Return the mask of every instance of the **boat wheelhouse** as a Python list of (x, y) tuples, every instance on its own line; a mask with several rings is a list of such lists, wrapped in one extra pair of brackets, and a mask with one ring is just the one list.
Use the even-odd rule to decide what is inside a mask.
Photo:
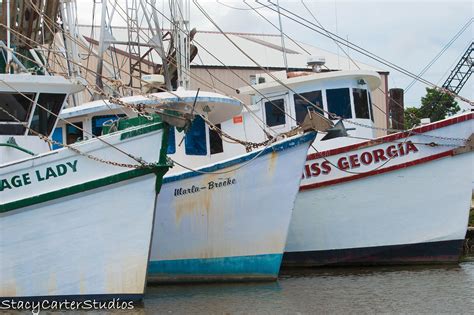
[[(252, 95), (253, 103), (250, 108), (256, 111), (261, 111), (261, 116), (267, 127), (277, 130), (288, 130), (303, 123), (305, 117), (309, 110), (315, 111), (334, 122), (340, 120), (329, 115), (329, 113), (333, 114), (347, 122), (348, 131), (349, 135), (355, 135), (366, 138), (375, 138), (373, 103), (371, 93), (380, 87), (381, 80), (379, 75), (376, 71), (360, 70), (353, 71), (309, 72), (291, 72), (287, 74), (286, 71), (272, 73), (272, 77), (266, 74), (256, 76), (259, 83), (238, 89), (239, 93)], [(318, 136), (318, 140), (324, 137), (324, 132)], [(350, 122), (355, 122), (352, 126)]]
[[(85, 87), (78, 81), (71, 80), (58, 76), (48, 76), (25, 74), (0, 74), (0, 128), (0, 164), (2, 164), (31, 156), (31, 152), (36, 154), (46, 152), (51, 149), (49, 143), (38, 137), (34, 132), (50, 137), (56, 128), (57, 118), (69, 95), (80, 91)], [(23, 147), (28, 149), (22, 151)]]

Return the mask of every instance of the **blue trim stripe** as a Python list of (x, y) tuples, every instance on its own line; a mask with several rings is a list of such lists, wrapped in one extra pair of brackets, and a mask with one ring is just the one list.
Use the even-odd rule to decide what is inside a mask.
[(148, 272), (149, 276), (171, 277), (190, 276), (214, 276), (218, 275), (229, 276), (250, 276), (248, 275), (262, 276), (277, 277), (279, 272), (283, 254), (261, 254), (263, 255), (240, 256), (230, 257), (199, 259), (187, 259), (173, 260), (149, 261)]
[[(316, 132), (309, 132), (311, 133), (306, 133), (298, 137), (291, 138), (268, 147), (260, 150), (242, 155), (234, 159), (214, 164), (210, 166), (201, 168), (196, 170), (202, 172), (214, 172), (238, 164), (248, 161), (255, 157), (258, 153), (261, 156), (274, 152), (283, 151), (296, 146), (299, 145), (314, 141), (316, 136)], [(163, 183), (167, 183), (198, 176), (203, 174), (196, 172), (192, 171), (188, 171), (180, 174), (164, 177)]]

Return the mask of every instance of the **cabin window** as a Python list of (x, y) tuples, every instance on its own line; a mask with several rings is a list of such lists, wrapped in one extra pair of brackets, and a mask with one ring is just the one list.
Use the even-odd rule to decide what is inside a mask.
[(338, 89), (327, 89), (326, 91), (327, 103), (329, 112), (337, 115), (343, 118), (352, 118), (351, 108), (350, 95), (349, 88), (340, 88)]
[(257, 83), (256, 75), (250, 75), (249, 77), (250, 85), (256, 85)]
[(204, 120), (199, 116), (197, 116), (192, 123), (191, 127), (188, 131), (185, 136), (185, 153), (188, 155), (207, 155), (206, 138), (206, 128)]
[[(52, 140), (57, 142), (59, 143), (63, 143), (63, 128), (61, 127), (55, 128), (52, 135)], [(52, 145), (52, 149), (54, 150), (58, 149), (63, 147), (62, 146), (54, 143)]]
[[(0, 93), (0, 114), (0, 134), (7, 135), (24, 135), (26, 130), (25, 126), (18, 122), (17, 121), (18, 120), (24, 123), (27, 123), (30, 115), (29, 114), (32, 108), (34, 97), (35, 99), (35, 94), (31, 93)], [(4, 112), (7, 111), (10, 115)], [(13, 116), (17, 119), (16, 121)]]
[(373, 108), (372, 107), (371, 94), (372, 93), (368, 92), (369, 108), (370, 116), (372, 121), (374, 122)]
[(119, 114), (121, 115), (108, 115), (94, 116), (92, 119), (92, 134), (95, 136), (101, 136), (104, 125), (104, 123), (110, 124), (110, 123), (119, 119), (120, 118), (126, 116), (123, 114)]
[(173, 126), (169, 126), (168, 135), (168, 143), (167, 154), (173, 154), (176, 152), (175, 135), (175, 127)]
[[(321, 91), (311, 91), (313, 92), (302, 93), (294, 95), (295, 110), (296, 118), (298, 124), (302, 124), (308, 112), (308, 108), (312, 109), (318, 113), (323, 114), (323, 108), (322, 95)], [(308, 99), (307, 100), (312, 103), (309, 103), (304, 99)], [(313, 103), (316, 107), (312, 105)]]
[(17, 121), (3, 111), (4, 110), (6, 111), (17, 119), (23, 122), (27, 122), (28, 120), (31, 109), (35, 95), (31, 93), (22, 93), (24, 94), (16, 93), (0, 93), (0, 106), (3, 110), (0, 110), (0, 122), (15, 122)]
[(353, 95), (355, 111), (356, 118), (363, 118), (370, 119), (368, 102), (367, 89), (353, 88)]
[(53, 128), (57, 120), (57, 116), (59, 113), (65, 100), (66, 94), (41, 93), (38, 99), (37, 103), (32, 120), (30, 128), (39, 133), (45, 135), (51, 134)]
[(82, 122), (81, 122), (72, 123), (75, 125), (67, 124), (66, 127), (66, 144), (70, 144), (83, 140), (83, 131), (82, 133), (83, 126)]
[(283, 125), (286, 123), (285, 116), (285, 110), (284, 99), (277, 99), (271, 101), (265, 102), (265, 108), (266, 124), (270, 127), (279, 125)]
[[(221, 137), (217, 131), (210, 129), (209, 129), (210, 149), (210, 155), (220, 153), (224, 152), (223, 151), (223, 142)], [(220, 130), (221, 130), (221, 124), (217, 124), (214, 126)]]

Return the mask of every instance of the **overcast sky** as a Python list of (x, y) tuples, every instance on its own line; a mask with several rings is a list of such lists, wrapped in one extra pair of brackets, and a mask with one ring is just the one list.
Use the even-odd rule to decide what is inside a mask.
[[(305, 0), (304, 2), (319, 21), (325, 28), (379, 56), (417, 74), (430, 62), (468, 21), (472, 21), (474, 10), (474, 1), (425, 1), (421, 0), (409, 1), (355, 1), (330, 0), (320, 1)], [(224, 31), (264, 33), (277, 33), (276, 29), (250, 9), (243, 1), (223, 0), (199, 0), (202, 6)], [(441, 86), (473, 38), (473, 23), (470, 27), (451, 45), (423, 76), (423, 78)], [(282, 16), (283, 31), (297, 40), (337, 53), (344, 57), (344, 54), (333, 41)], [(396, 87), (405, 89), (411, 82), (411, 78), (353, 51), (348, 52), (353, 59), (372, 65), (390, 72), (389, 88)], [(217, 30), (202, 14), (191, 1), (191, 26), (201, 30)], [(406, 92), (405, 99), (406, 106), (418, 106), (421, 98), (425, 93), (425, 84), (417, 83)], [(314, 22), (313, 18), (299, 0), (288, 1), (280, 0), (280, 6)], [(252, 6), (258, 8), (259, 12), (278, 25), (278, 15), (260, 4), (268, 4), (267, 0), (263, 0), (259, 2), (247, 1)], [(90, 15), (80, 14), (87, 11), (92, 0), (78, 0), (78, 7), (80, 23), (90, 23)], [(471, 78), (459, 94), (472, 100), (474, 95), (473, 78)], [(156, 0), (158, 9), (166, 7), (168, 2)]]

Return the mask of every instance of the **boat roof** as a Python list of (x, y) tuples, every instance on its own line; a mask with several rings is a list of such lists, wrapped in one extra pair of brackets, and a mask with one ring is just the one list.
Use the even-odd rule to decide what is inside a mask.
[[(132, 96), (120, 98), (122, 102), (132, 105), (142, 104), (149, 105), (157, 105), (171, 103), (177, 103), (192, 106), (195, 102), (197, 106), (202, 106), (208, 104), (212, 104), (217, 107), (221, 106), (223, 111), (229, 111), (231, 116), (228, 119), (241, 112), (242, 104), (240, 100), (217, 93), (211, 92), (188, 90), (178, 90), (171, 92), (162, 92), (147, 94), (146, 96), (142, 95)], [(123, 106), (112, 103), (108, 100), (103, 99), (86, 103), (79, 106), (66, 108), (61, 112), (60, 117), (66, 119), (85, 115), (89, 115), (104, 111), (123, 108)]]
[[(357, 80), (361, 79), (365, 80), (371, 90), (378, 88), (381, 84), (381, 80), (380, 76), (377, 72), (369, 70), (353, 70), (351, 71), (336, 71), (313, 73), (306, 75), (299, 76), (288, 78), (279, 78), (280, 81), (291, 88), (295, 88), (299, 85), (311, 83), (318, 84), (324, 81), (333, 80), (331, 81), (352, 79)], [(255, 90), (256, 90), (262, 93), (266, 93), (288, 89), (277, 81), (272, 80), (272, 81), (267, 82), (250, 86), (246, 86), (238, 89), (238, 93), (243, 94), (255, 94)]]
[[(288, 68), (297, 69), (306, 68), (308, 55), (325, 57), (325, 66), (330, 69), (347, 70), (354, 69), (358, 66), (362, 68), (386, 73), (388, 69), (381, 69), (380, 67), (364, 63), (339, 53), (330, 51), (295, 39), (287, 41), (282, 48), (280, 33), (262, 33), (224, 32), (198, 29), (194, 37), (194, 43), (197, 47), (199, 58), (195, 58), (191, 63), (191, 67), (220, 67), (259, 68), (254, 62), (243, 54), (231, 43), (229, 39), (244, 50), (254, 60), (261, 66), (265, 68), (285, 68), (281, 52), (286, 51)], [(100, 25), (93, 26), (82, 24), (78, 25), (79, 33), (83, 35), (88, 42), (99, 45), (100, 31)], [(128, 35), (126, 26), (112, 25), (113, 38), (123, 42), (127, 41)], [(114, 44), (115, 48), (126, 52), (128, 48), (126, 44)], [(157, 52), (152, 50), (153, 60), (161, 60)], [(166, 40), (163, 44), (167, 50), (168, 43)], [(146, 32), (151, 32), (146, 28), (141, 28)], [(164, 33), (169, 30), (163, 29)]]
[(84, 89), (84, 84), (75, 79), (70, 79), (60, 76), (34, 75), (26, 73), (24, 74), (0, 74), (0, 92), (10, 92), (51, 93), (59, 94), (64, 93), (66, 94), (79, 92)]

